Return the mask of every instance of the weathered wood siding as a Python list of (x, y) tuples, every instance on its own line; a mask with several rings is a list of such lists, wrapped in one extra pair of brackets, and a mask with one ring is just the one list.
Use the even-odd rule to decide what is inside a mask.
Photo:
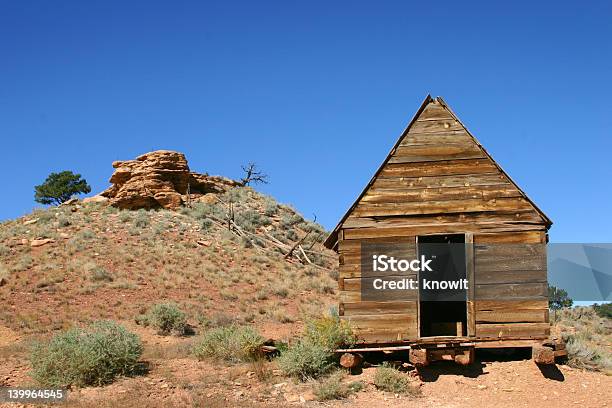
[(506, 251), (500, 243), (542, 244), (546, 242), (550, 221), (505, 174), (441, 100), (431, 99), (410, 125), (366, 189), (335, 231), (340, 261), (339, 287), (340, 291), (340, 314), (350, 320), (363, 342), (392, 342), (400, 340), (412, 340), (418, 338), (417, 299), (390, 299), (385, 302), (361, 302), (361, 260), (360, 247), (363, 240), (403, 240), (415, 242), (418, 235), (453, 233), (469, 233), (473, 235), (474, 285), (470, 307), (474, 318), (476, 338), (518, 338), (541, 337), (548, 333), (546, 270), (546, 255), (542, 251), (543, 245), (526, 246), (517, 253)]

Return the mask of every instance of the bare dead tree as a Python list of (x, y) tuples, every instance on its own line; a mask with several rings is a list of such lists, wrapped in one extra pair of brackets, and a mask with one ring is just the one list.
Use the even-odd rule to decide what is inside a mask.
[(242, 169), (245, 175), (240, 181), (241, 186), (247, 186), (251, 184), (251, 183), (256, 184), (268, 184), (268, 176), (262, 172), (257, 169), (257, 164), (251, 162), (246, 165), (241, 166)]

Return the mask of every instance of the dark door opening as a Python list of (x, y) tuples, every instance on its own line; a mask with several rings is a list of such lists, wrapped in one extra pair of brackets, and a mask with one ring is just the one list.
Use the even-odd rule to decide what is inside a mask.
[[(443, 336), (465, 336), (467, 332), (467, 289), (460, 285), (453, 289), (452, 282), (462, 282), (467, 276), (466, 265), (465, 234), (454, 234), (452, 235), (418, 236), (418, 254), (428, 260), (431, 259), (430, 266), (432, 270), (419, 272), (419, 295), (420, 337)], [(444, 288), (445, 284), (440, 282), (448, 282), (449, 287)], [(435, 280), (439, 284), (434, 284)]]

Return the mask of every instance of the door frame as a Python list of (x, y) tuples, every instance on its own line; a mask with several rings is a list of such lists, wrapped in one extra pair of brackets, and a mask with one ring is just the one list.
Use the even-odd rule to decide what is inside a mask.
[[(464, 235), (464, 242), (466, 249), (465, 257), (466, 261), (466, 276), (468, 283), (466, 306), (467, 337), (475, 337), (475, 305), (474, 301), (475, 287), (474, 277), (475, 273), (474, 234), (470, 232), (457, 232), (453, 233), (446, 233), (449, 235)], [(421, 328), (420, 289), (417, 292), (417, 320), (417, 339), (426, 338), (421, 336)], [(423, 234), (415, 236), (415, 253), (417, 259), (419, 256), (419, 236), (426, 236), (445, 235), (442, 233), (435, 233), (431, 234)], [(420, 283), (420, 277), (417, 272), (417, 279)]]

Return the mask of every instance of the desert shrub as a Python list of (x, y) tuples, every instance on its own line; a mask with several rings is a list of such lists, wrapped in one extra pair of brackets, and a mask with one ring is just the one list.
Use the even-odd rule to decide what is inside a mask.
[(137, 228), (143, 228), (147, 227), (150, 223), (150, 219), (148, 214), (147, 214), (146, 210), (142, 209), (139, 209), (137, 213), (133, 220), (133, 226)]
[(603, 318), (612, 319), (612, 303), (605, 303), (600, 305), (596, 303), (593, 306), (593, 308), (597, 314), (598, 315)]
[(14, 272), (21, 272), (26, 270), (32, 267), (34, 262), (34, 261), (31, 255), (27, 254), (25, 254), (20, 257), (16, 263), (12, 266), (11, 270)]
[(293, 241), (297, 241), (299, 238), (296, 232), (292, 229), (288, 229), (287, 231), (286, 229), (285, 237), (289, 240)]
[(201, 230), (203, 231), (207, 231), (213, 226), (213, 222), (209, 219), (202, 219), (201, 224), (200, 222)]
[(317, 400), (322, 401), (347, 398), (346, 397), (354, 391), (346, 384), (342, 382), (344, 375), (343, 371), (338, 370), (326, 377), (318, 381), (313, 388), (314, 395), (316, 396)]
[(80, 238), (84, 240), (90, 240), (96, 237), (95, 233), (91, 230), (90, 229), (86, 229), (77, 233), (76, 237)]
[(57, 218), (58, 226), (61, 227), (66, 227), (72, 224), (69, 218), (64, 215), (62, 215)]
[(118, 217), (121, 222), (126, 223), (130, 221), (131, 221), (132, 217), (131, 212), (130, 210), (121, 210)]
[(376, 369), (374, 379), (374, 384), (378, 389), (398, 394), (406, 394), (417, 395), (420, 393), (420, 389), (410, 383), (409, 378), (398, 370), (387, 363), (385, 363)]
[(305, 381), (311, 378), (317, 378), (331, 370), (334, 364), (332, 360), (332, 353), (324, 346), (305, 339), (301, 339), (289, 347), (286, 351), (282, 353), (278, 360), (279, 367), (285, 374), (299, 379)]
[(286, 374), (304, 381), (310, 378), (317, 378), (329, 371), (338, 360), (334, 350), (341, 346), (349, 347), (355, 343), (355, 337), (347, 323), (342, 321), (336, 316), (329, 316), (307, 321), (302, 337), (279, 357), (279, 366)]
[(105, 268), (94, 263), (89, 263), (85, 265), (85, 267), (91, 280), (95, 282), (109, 282), (113, 281), (113, 277)]
[(264, 207), (264, 214), (269, 217), (274, 216), (278, 211), (278, 207), (277, 203), (270, 199), (271, 200), (266, 200)]
[(225, 327), (220, 327), (207, 331), (196, 344), (193, 349), (193, 353), (199, 359), (210, 358), (231, 363), (247, 362), (256, 360), (261, 357), (260, 346), (263, 344), (264, 340), (255, 330), (247, 326), (230, 325)]
[(341, 346), (346, 347), (352, 346), (355, 342), (356, 338), (347, 322), (343, 321), (337, 316), (326, 316), (321, 318), (311, 320), (306, 323), (304, 337), (312, 343), (321, 344), (328, 350), (333, 351)]
[(74, 328), (65, 332), (55, 335), (49, 342), (36, 344), (32, 350), (30, 358), (32, 368), (31, 377), (44, 386), (76, 386), (99, 385), (110, 383), (118, 376), (135, 374), (139, 368), (138, 361), (143, 351), (143, 346), (138, 336), (130, 332), (122, 326), (112, 321), (99, 321), (86, 328)]
[(158, 330), (158, 334), (167, 335), (171, 333), (175, 333), (178, 335), (184, 335), (187, 329), (186, 314), (174, 303), (160, 303), (152, 306), (144, 315), (137, 318), (137, 322), (146, 326), (150, 326)]

